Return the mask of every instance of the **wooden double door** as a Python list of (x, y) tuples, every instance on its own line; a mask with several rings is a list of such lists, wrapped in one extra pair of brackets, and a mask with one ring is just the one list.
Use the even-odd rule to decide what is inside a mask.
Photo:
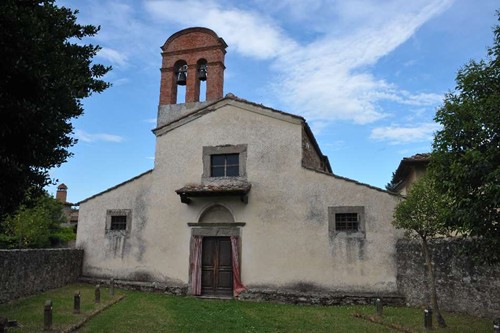
[(232, 296), (233, 282), (231, 247), (230, 237), (204, 237), (202, 245), (202, 295), (211, 296)]

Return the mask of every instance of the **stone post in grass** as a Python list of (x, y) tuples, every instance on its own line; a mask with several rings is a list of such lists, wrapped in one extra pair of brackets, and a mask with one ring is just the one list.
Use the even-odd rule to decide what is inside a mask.
[(425, 309), (424, 312), (424, 328), (427, 330), (432, 329), (432, 308), (428, 307), (430, 308)]
[(100, 286), (98, 283), (95, 288), (95, 304), (100, 303)]
[(79, 314), (80, 312), (80, 291), (76, 291), (74, 295), (74, 306), (73, 313), (75, 314)]
[(0, 333), (2, 333), (7, 332), (8, 320), (7, 318), (1, 317), (0, 318)]
[(375, 302), (376, 306), (376, 310), (377, 316), (381, 317), (383, 314), (383, 306), (382, 302), (380, 298), (377, 298)]
[(47, 300), (45, 303), (44, 308), (44, 330), (47, 331), (48, 331), (52, 329), (52, 302), (51, 300)]
[(114, 280), (112, 277), (110, 280), (109, 294), (112, 296), (114, 295)]

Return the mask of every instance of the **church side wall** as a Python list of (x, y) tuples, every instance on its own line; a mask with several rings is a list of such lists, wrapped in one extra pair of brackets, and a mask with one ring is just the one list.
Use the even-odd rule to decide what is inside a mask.
[[(152, 274), (154, 278), (164, 277), (161, 273), (151, 268), (144, 256), (147, 249), (151, 245), (144, 235), (144, 230), (148, 222), (148, 208), (150, 204), (149, 190), (151, 185), (152, 175), (148, 173), (132, 181), (99, 195), (80, 204), (80, 211), (76, 247), (84, 250), (83, 275), (107, 278), (117, 278), (133, 280), (149, 280)], [(109, 219), (107, 215), (110, 211), (122, 214), (121, 212), (130, 213), (127, 230), (109, 230)]]
[[(273, 229), (253, 236), (260, 238), (260, 246), (244, 243), (244, 248), (252, 246), (249, 256), (245, 257), (248, 270), (243, 271), (247, 283), (257, 287), (277, 285), (279, 288), (303, 290), (327, 289), (332, 290), (396, 292), (396, 277), (395, 244), (400, 235), (391, 225), (392, 212), (397, 202), (397, 198), (355, 183), (302, 168), (284, 190), (285, 195), (280, 200), (283, 207), (282, 216), (269, 212)], [(364, 232), (355, 235), (330, 231), (329, 207), (354, 207), (364, 207)], [(275, 262), (270, 265), (260, 259), (266, 257), (266, 253), (281, 254), (274, 257)], [(276, 199), (269, 198), (262, 199), (277, 204)], [(258, 273), (263, 271), (267, 272), (265, 276)], [(249, 228), (249, 233), (255, 231)]]

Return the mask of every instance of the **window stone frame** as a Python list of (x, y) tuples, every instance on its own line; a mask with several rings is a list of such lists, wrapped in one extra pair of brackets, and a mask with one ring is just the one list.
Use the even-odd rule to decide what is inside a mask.
[[(124, 235), (129, 234), (131, 229), (132, 215), (132, 210), (130, 209), (108, 209), (106, 212), (105, 233), (107, 234), (114, 235), (120, 235), (118, 234)], [(112, 216), (126, 216), (126, 229), (124, 230), (111, 230), (111, 224)]]
[[(366, 233), (365, 224), (365, 206), (333, 206), (328, 208), (328, 226), (330, 235), (344, 235), (348, 237), (360, 238), (364, 238)], [(340, 213), (357, 213), (359, 218), (358, 231), (336, 230), (336, 214)]]
[[(203, 146), (203, 154), (202, 158), (203, 162), (203, 169), (202, 180), (211, 181), (221, 179), (227, 179), (246, 180), (247, 176), (246, 170), (247, 152), (247, 144), (230, 145), (208, 146)], [(211, 156), (221, 154), (235, 154), (239, 154), (239, 176), (235, 177), (211, 177)]]

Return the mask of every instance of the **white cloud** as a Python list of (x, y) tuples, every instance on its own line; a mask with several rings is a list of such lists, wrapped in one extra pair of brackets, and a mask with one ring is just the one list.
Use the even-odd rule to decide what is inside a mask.
[[(366, 124), (388, 117), (387, 112), (381, 109), (379, 102), (387, 100), (405, 105), (429, 106), (442, 100), (442, 96), (431, 93), (412, 94), (406, 91), (401, 91), (391, 83), (378, 79), (371, 73), (370, 68), (382, 57), (388, 54), (411, 37), (420, 26), (446, 8), (451, 3), (447, 0), (439, 1), (418, 1), (419, 6), (400, 6), (394, 2), (375, 2), (363, 1), (363, 5), (349, 2), (341, 2), (344, 6), (341, 11), (344, 20), (350, 19), (361, 24), (348, 30), (325, 33), (322, 37), (289, 54), (280, 54), (273, 68), (281, 74), (280, 82), (274, 85), (274, 91), (292, 110), (300, 110), (309, 119), (329, 122), (337, 120), (346, 120), (361, 124)], [(343, 27), (350, 26), (346, 22)]]
[(152, 24), (150, 20), (145, 19), (139, 2), (128, 0), (119, 1), (115, 0), (89, 0), (75, 5), (74, 3), (66, 0), (62, 0), (62, 4), (72, 7), (77, 6), (81, 8), (78, 18), (79, 22), (86, 24), (100, 25), (101, 29), (95, 36), (91, 38), (91, 42), (104, 47), (97, 55), (104, 58), (119, 66), (139, 65), (141, 68), (148, 67), (157, 68), (159, 63), (158, 56), (160, 46), (165, 37), (165, 32), (156, 25)]
[(424, 107), (429, 106), (435, 106), (439, 104), (443, 101), (444, 95), (440, 94), (430, 93), (417, 93), (413, 94), (407, 91), (403, 90), (397, 90), (396, 88), (387, 86), (385, 90), (374, 90), (368, 93), (368, 97), (374, 100), (385, 100), (394, 102), (405, 105), (414, 106)]
[[(185, 27), (204, 26), (213, 30), (229, 44), (232, 51), (253, 59), (270, 61), (275, 79), (266, 90), (265, 100), (278, 100), (279, 107), (304, 116), (310, 121), (328, 123), (338, 120), (366, 124), (388, 118), (391, 113), (380, 105), (387, 101), (406, 106), (434, 106), (441, 101), (442, 96), (429, 92), (408, 92), (383, 79), (377, 78), (373, 73), (373, 65), (408, 40), (422, 25), (448, 8), (453, 0), (414, 0), (402, 6), (400, 0), (361, 0), (339, 1), (314, 0), (306, 5), (298, 0), (254, 0), (251, 6), (240, 2), (209, 0), (148, 0), (139, 5), (132, 1), (117, 2), (113, 1), (93, 2), (91, 20), (102, 25), (102, 31), (96, 36), (104, 47), (101, 55), (121, 66), (131, 62), (143, 69), (146, 63), (151, 71), (159, 65), (159, 46), (168, 38), (168, 33)], [(307, 34), (292, 34), (294, 29), (300, 31), (302, 26), (307, 26)], [(292, 31), (283, 29), (292, 26)]]
[(81, 141), (90, 143), (95, 142), (110, 142), (119, 143), (123, 141), (125, 139), (122, 137), (117, 135), (105, 133), (96, 133), (94, 134), (88, 133), (82, 130), (76, 130), (75, 133), (75, 137), (79, 140)]
[(122, 78), (118, 79), (112, 80), (112, 83), (114, 87), (125, 85), (131, 82), (131, 80), (127, 78)]
[(127, 60), (128, 60), (126, 55), (118, 51), (111, 48), (108, 48), (104, 47), (98, 52), (97, 56), (105, 59), (109, 61), (114, 65), (124, 66), (127, 65)]
[(157, 119), (155, 118), (146, 118), (148, 119), (144, 119), (144, 122), (148, 123), (155, 124), (157, 123)]
[(238, 52), (244, 55), (261, 59), (269, 59), (290, 51), (295, 47), (295, 42), (284, 34), (280, 27), (262, 13), (242, 10), (235, 7), (219, 4), (213, 1), (177, 1), (169, 0), (159, 1), (149, 1), (145, 3), (145, 8), (156, 20), (173, 22), (186, 26), (205, 26), (213, 30)]
[(371, 131), (370, 138), (375, 140), (382, 141), (387, 141), (391, 144), (401, 144), (419, 142), (427, 141), (431, 141), (435, 132), (440, 128), (440, 125), (433, 123), (425, 123), (417, 126), (411, 127), (407, 127), (394, 125), (382, 127), (375, 128)]

